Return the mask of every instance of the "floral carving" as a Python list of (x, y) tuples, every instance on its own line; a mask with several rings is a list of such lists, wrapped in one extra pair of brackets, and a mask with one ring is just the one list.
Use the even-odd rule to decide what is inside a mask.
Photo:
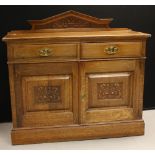
[(123, 84), (122, 82), (117, 82), (113, 83), (97, 83), (97, 91), (98, 99), (117, 99), (122, 98)]
[(44, 25), (36, 25), (37, 28), (84, 28), (93, 27), (91, 28), (96, 27), (103, 27), (103, 25), (96, 24), (92, 22), (89, 22), (85, 20), (83, 20), (79, 18), (72, 16), (68, 16), (70, 17), (66, 17), (56, 21), (48, 23)]
[(61, 101), (61, 90), (60, 86), (35, 86), (34, 89), (35, 103), (57, 103)]

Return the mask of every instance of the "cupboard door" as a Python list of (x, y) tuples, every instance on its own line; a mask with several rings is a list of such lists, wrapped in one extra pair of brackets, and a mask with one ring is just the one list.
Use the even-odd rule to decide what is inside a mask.
[(17, 114), (17, 122), (18, 126), (25, 127), (41, 126), (58, 125), (63, 125), (74, 124), (78, 122), (78, 116), (77, 118), (78, 110), (78, 99), (77, 95), (78, 91), (77, 84), (78, 84), (78, 80), (77, 76), (78, 68), (76, 63), (46, 63), (42, 64), (15, 64), (15, 87)]
[(80, 81), (81, 79), (80, 100), (80, 119), (81, 123), (91, 123), (117, 121), (129, 120), (141, 118), (142, 103), (143, 89), (142, 82), (143, 84), (143, 69), (142, 65), (145, 64), (141, 61), (137, 60), (115, 60), (111, 61), (104, 61), (86, 62), (82, 62), (80, 68), (81, 68), (80, 72), (81, 76)]

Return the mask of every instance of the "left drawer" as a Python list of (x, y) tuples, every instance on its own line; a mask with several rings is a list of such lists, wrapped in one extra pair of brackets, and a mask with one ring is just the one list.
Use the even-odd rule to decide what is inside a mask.
[(12, 59), (16, 59), (33, 58), (39, 58), (43, 57), (44, 58), (48, 57), (56, 59), (73, 59), (77, 57), (77, 44), (17, 44), (14, 46), (12, 46), (12, 53), (10, 58)]

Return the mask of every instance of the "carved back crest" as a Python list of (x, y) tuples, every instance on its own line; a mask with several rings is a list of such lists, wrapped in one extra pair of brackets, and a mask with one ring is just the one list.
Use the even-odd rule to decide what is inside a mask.
[(111, 18), (107, 19), (101, 19), (94, 17), (81, 13), (74, 11), (71, 10), (51, 17), (40, 20), (32, 20), (28, 22), (32, 25), (32, 29), (51, 29), (68, 28), (108, 28), (110, 23), (112, 20)]

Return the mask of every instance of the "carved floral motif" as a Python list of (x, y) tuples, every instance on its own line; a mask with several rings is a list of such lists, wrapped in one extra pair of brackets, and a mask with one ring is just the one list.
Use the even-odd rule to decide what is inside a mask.
[[(68, 16), (70, 17), (66, 17), (56, 21), (48, 23), (44, 25), (38, 25), (35, 27), (40, 28), (84, 28), (84, 27), (86, 28), (91, 27), (89, 28), (93, 27), (91, 28), (96, 27), (101, 27), (101, 25), (93, 23), (94, 22), (89, 22), (85, 20), (83, 20), (79, 18), (72, 16)], [(103, 28), (103, 25), (102, 26)]]
[(123, 83), (121, 82), (116, 82), (114, 83), (97, 83), (97, 91), (98, 99), (117, 99), (122, 98), (123, 92)]
[(61, 90), (60, 86), (35, 86), (34, 89), (35, 103), (56, 103), (61, 101)]

